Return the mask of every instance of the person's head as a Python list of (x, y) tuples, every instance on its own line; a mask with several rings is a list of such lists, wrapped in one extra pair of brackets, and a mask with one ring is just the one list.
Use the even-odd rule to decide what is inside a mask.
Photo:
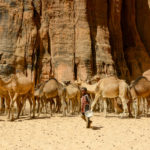
[(85, 95), (87, 92), (87, 88), (83, 87), (82, 86), (81, 91), (82, 95)]

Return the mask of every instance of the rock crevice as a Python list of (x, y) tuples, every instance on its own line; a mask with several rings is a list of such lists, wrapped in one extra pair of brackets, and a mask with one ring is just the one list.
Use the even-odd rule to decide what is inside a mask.
[(0, 0), (0, 74), (4, 75), (8, 75), (17, 71), (23, 72), (28, 76), (34, 78), (36, 83), (49, 79), (51, 76), (55, 76), (59, 80), (75, 80), (77, 79), (86, 80), (95, 75), (99, 75), (103, 77), (107, 75), (117, 74), (119, 78), (125, 79), (129, 81), (134, 79), (146, 70), (150, 68), (150, 40), (149, 36), (150, 12), (149, 8), (150, 0), (89, 0), (25, 0), (21, 1), (17, 0)]

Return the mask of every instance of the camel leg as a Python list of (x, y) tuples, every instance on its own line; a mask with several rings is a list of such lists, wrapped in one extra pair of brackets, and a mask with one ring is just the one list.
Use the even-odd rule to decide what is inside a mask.
[(48, 110), (47, 112), (48, 105), (48, 101), (45, 97), (44, 101), (45, 103), (45, 112), (47, 116)]
[(126, 116), (126, 114), (128, 111), (127, 100), (125, 98), (121, 98), (123, 107), (123, 110), (122, 117), (125, 116)]
[(43, 106), (44, 108), (44, 103), (42, 98), (39, 98), (39, 107), (38, 118), (42, 112)]
[(142, 103), (143, 103), (142, 113), (146, 118), (148, 114), (148, 107), (147, 98), (141, 98)]
[(73, 114), (73, 108), (74, 110), (73, 106), (74, 108), (73, 103), (73, 99), (69, 99), (70, 105), (70, 114)]
[(107, 105), (107, 109), (110, 114), (111, 111), (111, 102), (109, 98), (106, 99)]
[(5, 113), (5, 100), (2, 96), (1, 99), (1, 113)]
[(44, 106), (44, 102), (43, 98), (41, 98), (41, 102), (40, 113), (42, 113)]
[[(10, 119), (10, 116), (11, 108), (10, 104), (13, 100), (12, 96), (11, 98), (11, 94), (12, 93), (8, 92), (9, 95), (9, 107), (7, 107), (8, 109), (8, 119)], [(7, 104), (8, 101), (7, 102), (8, 98), (6, 101)], [(8, 105), (7, 105), (7, 106), (8, 106)]]
[(55, 102), (55, 113), (58, 113), (58, 105), (59, 97), (56, 97)]
[(100, 113), (104, 111), (104, 101), (100, 99), (98, 100), (99, 104), (99, 111)]
[(145, 115), (144, 113), (145, 117), (147, 117), (148, 113), (148, 105), (147, 98), (144, 98), (145, 102)]
[(114, 98), (114, 106), (115, 114), (119, 113), (118, 112), (117, 109), (118, 107), (116, 98)]
[(5, 100), (6, 100), (6, 110), (5, 114), (9, 113), (8, 114), (8, 120), (10, 117), (10, 98), (7, 97)]
[(66, 97), (67, 107), (67, 112), (69, 115), (71, 108), (70, 107), (70, 103), (71, 103), (69, 99), (67, 98)]
[(35, 118), (35, 112), (36, 102), (34, 96), (35, 95), (32, 95), (33, 107), (33, 118)]
[(18, 94), (16, 92), (15, 94), (11, 104), (11, 108), (12, 116), (11, 120), (13, 121), (14, 119), (14, 104), (18, 96)]
[(131, 111), (131, 106), (132, 102), (130, 100), (127, 104), (128, 107), (129, 117), (133, 117)]
[(107, 117), (107, 99), (106, 98), (102, 99), (104, 100), (104, 116)]
[(91, 111), (95, 110), (94, 109), (94, 107), (98, 100), (100, 96), (97, 94), (96, 96), (95, 94), (95, 98), (91, 106)]
[(111, 108), (112, 112), (116, 112), (115, 111), (114, 104), (115, 106), (114, 102), (115, 104), (114, 99), (110, 99), (111, 101)]
[(22, 116), (27, 113), (25, 111), (26, 103), (26, 98), (23, 98), (22, 103), (22, 109), (21, 114)]
[(137, 101), (139, 100), (135, 99), (134, 102), (134, 108), (135, 114), (135, 118), (137, 118), (138, 106), (138, 102)]
[(138, 108), (138, 117), (140, 114), (140, 110), (141, 98), (138, 98), (138, 106), (137, 104)]
[(56, 113), (60, 113), (61, 103), (60, 98), (58, 96), (56, 99), (56, 106), (57, 110), (56, 108)]
[(146, 115), (145, 114), (145, 99), (143, 98), (141, 98), (142, 106), (142, 114)]
[(72, 114), (75, 114), (75, 99), (72, 99)]
[(93, 95), (91, 93), (90, 96), (91, 102), (93, 102)]
[(21, 99), (17, 99), (17, 103), (18, 109), (17, 119), (19, 119), (20, 114), (23, 107), (23, 103), (19, 100)]
[(53, 107), (52, 107), (54, 103), (53, 99), (50, 99), (50, 114), (51, 118), (52, 116)]
[(72, 100), (68, 99), (68, 103), (67, 104), (69, 109), (68, 112), (70, 115), (72, 112)]
[(37, 113), (39, 113), (40, 109), (40, 98), (36, 98), (36, 100), (38, 104)]
[(30, 105), (30, 117), (31, 119), (32, 107), (32, 101), (30, 97), (28, 98)]
[(56, 98), (54, 98), (53, 101), (54, 101), (53, 112), (54, 113), (56, 113)]
[(63, 116), (66, 116), (66, 107), (67, 105), (64, 97), (62, 97), (61, 102), (62, 100), (63, 112)]
[(80, 112), (81, 106), (80, 94), (78, 94), (77, 97), (77, 101), (78, 113)]
[(38, 113), (38, 118), (40, 116), (41, 110), (40, 106), (41, 102), (41, 100), (42, 99), (38, 98), (38, 111), (37, 109)]

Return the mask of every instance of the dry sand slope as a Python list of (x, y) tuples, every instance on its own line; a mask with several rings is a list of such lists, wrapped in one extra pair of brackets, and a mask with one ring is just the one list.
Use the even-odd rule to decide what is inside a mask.
[(28, 118), (20, 119), (19, 121), (11, 122), (5, 120), (5, 115), (4, 117), (0, 116), (1, 121), (0, 122), (0, 150), (82, 150), (131, 150), (150, 150), (150, 118), (143, 118), (135, 120), (136, 119), (122, 119), (118, 118), (112, 114), (107, 118), (103, 118), (103, 114), (95, 114), (93, 118), (92, 117), (93, 123), (93, 129), (86, 129), (84, 121), (78, 116), (72, 117), (61, 117), (60, 115), (56, 115), (51, 118), (42, 118), (31, 120), (26, 119)]

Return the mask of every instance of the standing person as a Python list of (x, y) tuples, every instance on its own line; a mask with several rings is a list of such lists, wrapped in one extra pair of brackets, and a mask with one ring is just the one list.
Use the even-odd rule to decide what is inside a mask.
[(81, 100), (81, 110), (82, 116), (81, 117), (85, 122), (86, 120), (86, 127), (89, 128), (90, 128), (92, 121), (90, 120), (91, 119), (85, 116), (85, 112), (90, 110), (90, 99), (87, 93), (87, 90), (84, 86), (81, 90), (82, 95)]

